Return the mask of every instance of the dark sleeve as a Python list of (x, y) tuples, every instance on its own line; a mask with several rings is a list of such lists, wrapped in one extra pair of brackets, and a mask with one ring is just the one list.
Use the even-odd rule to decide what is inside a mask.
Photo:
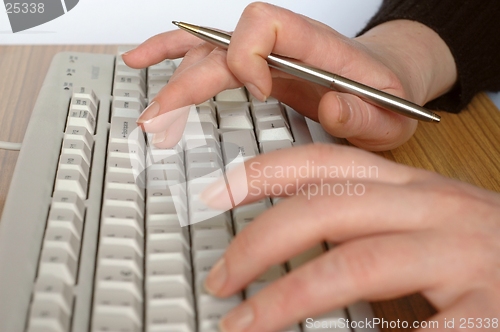
[(427, 107), (453, 112), (458, 112), (465, 107), (476, 93), (486, 90), (493, 91), (500, 91), (500, 0), (495, 0), (384, 0), (378, 12), (361, 32), (362, 34), (375, 26), (390, 20), (407, 19), (420, 22), (437, 32), (449, 47), (456, 63), (457, 68), (458, 80), (452, 91), (428, 103)]

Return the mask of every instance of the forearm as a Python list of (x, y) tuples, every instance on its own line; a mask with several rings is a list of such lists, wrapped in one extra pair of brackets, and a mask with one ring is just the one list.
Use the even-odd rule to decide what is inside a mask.
[(455, 83), (457, 78), (457, 72), (454, 59), (448, 47), (438, 34), (428, 27), (418, 22), (407, 20), (394, 20), (378, 25), (355, 39), (367, 47), (367, 50), (394, 71), (400, 78), (409, 94), (408, 98), (414, 102), (422, 105), (449, 91)]

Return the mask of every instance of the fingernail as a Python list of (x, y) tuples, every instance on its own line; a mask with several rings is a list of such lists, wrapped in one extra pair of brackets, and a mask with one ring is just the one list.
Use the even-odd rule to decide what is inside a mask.
[(228, 314), (222, 319), (220, 323), (220, 327), (221, 331), (225, 332), (234, 331), (243, 331), (251, 325), (254, 319), (254, 315), (252, 307), (248, 303), (244, 303), (239, 306)]
[(167, 133), (158, 133), (154, 134), (151, 140), (151, 143), (154, 145), (160, 143), (164, 141), (167, 135), (165, 134)]
[(337, 98), (339, 102), (340, 106), (340, 108), (339, 123), (343, 124), (347, 123), (350, 119), (352, 114), (352, 109), (350, 103), (343, 97), (337, 94)]
[(249, 92), (251, 94), (256, 98), (261, 101), (265, 101), (267, 98), (268, 97), (264, 95), (258, 87), (251, 83), (246, 83), (245, 86)]
[(223, 259), (222, 257), (213, 267), (207, 277), (205, 281), (205, 288), (209, 293), (214, 295), (218, 293), (222, 288), (227, 278), (227, 271), (224, 257)]
[(156, 101), (154, 101), (142, 112), (137, 121), (138, 124), (149, 123), (159, 114), (160, 110), (160, 104)]
[(132, 49), (131, 49), (127, 51), (122, 53), (121, 55), (122, 57), (125, 56), (129, 55), (135, 48), (134, 48)]

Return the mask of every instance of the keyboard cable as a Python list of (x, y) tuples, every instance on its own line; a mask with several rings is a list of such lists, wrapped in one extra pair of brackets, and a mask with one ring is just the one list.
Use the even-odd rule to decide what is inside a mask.
[(17, 143), (0, 141), (0, 149), (7, 150), (16, 151), (20, 151), (22, 146), (22, 143)]

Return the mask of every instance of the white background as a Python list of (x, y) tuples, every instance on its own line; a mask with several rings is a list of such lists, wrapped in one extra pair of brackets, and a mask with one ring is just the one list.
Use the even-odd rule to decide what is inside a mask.
[[(170, 21), (176, 20), (228, 30), (232, 30), (235, 26), (239, 17), (246, 5), (253, 1), (247, 0), (81, 0), (71, 11), (56, 19), (34, 28), (13, 35), (4, 6), (0, 6), (0, 44), (137, 44), (151, 36), (174, 28)], [(377, 9), (382, 0), (272, 0), (268, 2), (284, 7), (313, 18), (329, 25), (346, 35), (353, 36), (360, 30)], [(19, 0), (20, 3), (26, 2), (31, 3), (37, 0)]]

